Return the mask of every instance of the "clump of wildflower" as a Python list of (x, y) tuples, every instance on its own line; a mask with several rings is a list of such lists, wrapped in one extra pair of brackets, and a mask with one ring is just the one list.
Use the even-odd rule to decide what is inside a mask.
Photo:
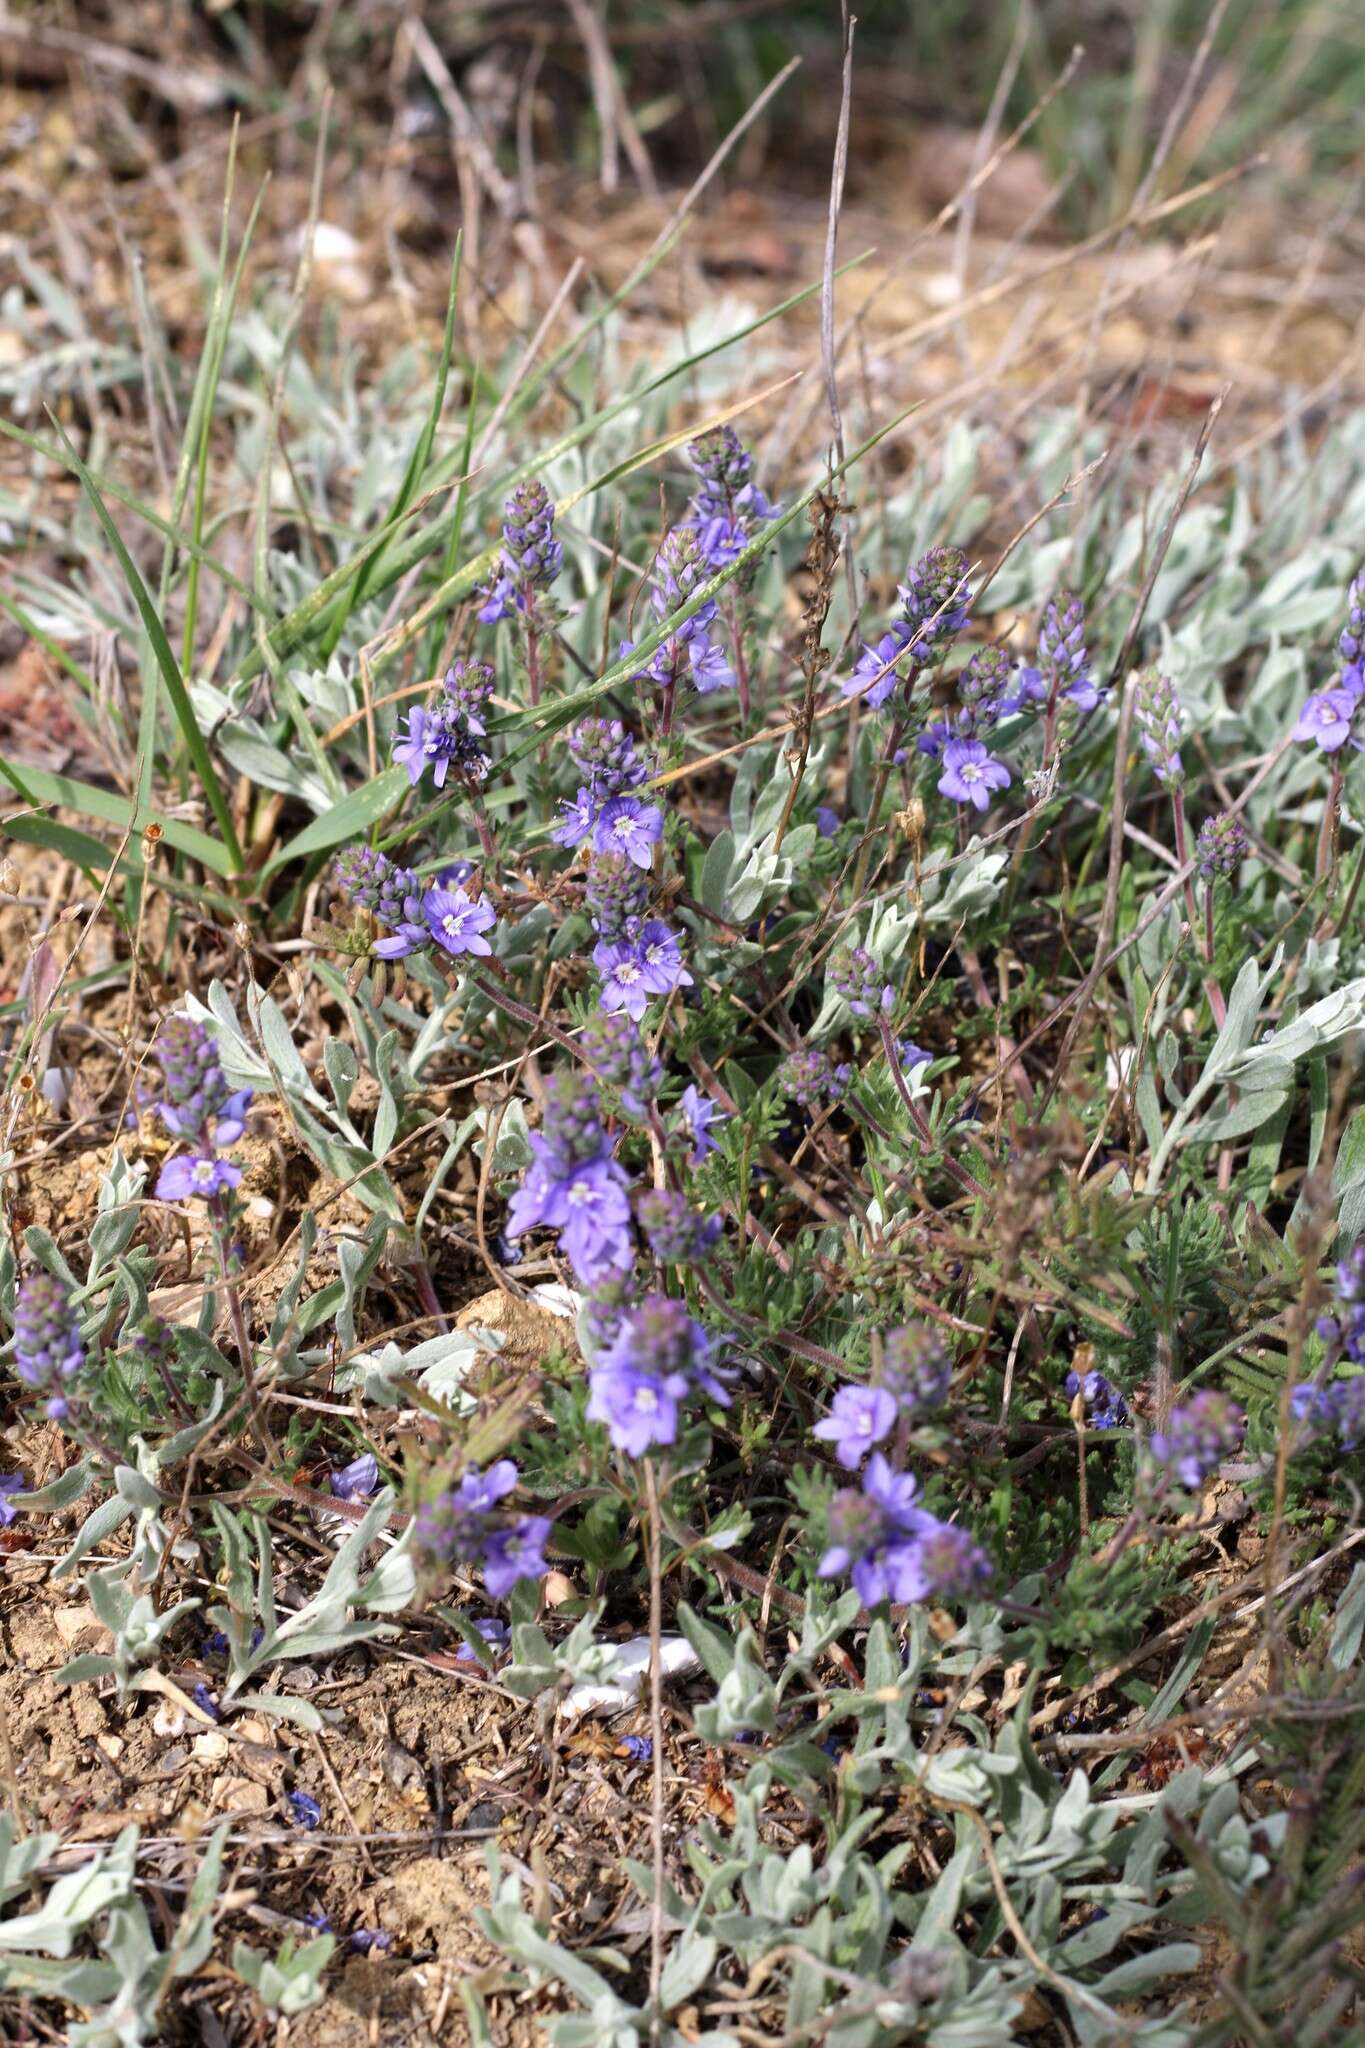
[(50, 1420), (62, 1420), (69, 1412), (69, 1402), (63, 1390), (80, 1372), (86, 1361), (78, 1315), (70, 1289), (62, 1279), (40, 1268), (18, 1282), (14, 1324), (14, 1356), (16, 1372), (25, 1385), (47, 1396), (46, 1412)]
[(485, 623), (494, 623), (518, 613), (533, 612), (536, 593), (548, 589), (562, 571), (563, 546), (554, 536), (555, 507), (544, 485), (534, 478), (519, 484), (504, 503), (500, 574), (486, 594), (477, 616)]
[[(687, 618), (673, 621), (672, 615), (680, 609), (713, 571), (696, 530), (680, 526), (665, 536), (655, 559), (650, 602), (659, 622), (672, 621), (668, 635), (655, 649), (634, 680), (672, 690), (687, 681), (702, 695), (734, 685), (734, 671), (722, 647), (709, 637), (717, 616), (716, 600), (708, 600)], [(629, 641), (621, 646), (623, 657), (633, 651)]]
[(561, 802), (561, 822), (550, 835), (557, 843), (571, 848), (588, 839), (596, 843), (596, 828), (605, 806), (614, 799), (632, 792), (648, 779), (652, 765), (620, 722), (592, 719), (579, 724), (569, 735), (568, 749), (582, 779), (574, 800)]
[(671, 1190), (649, 1190), (637, 1200), (637, 1216), (652, 1251), (661, 1262), (693, 1265), (702, 1263), (709, 1257), (720, 1237), (723, 1226), (721, 1217), (705, 1215), (692, 1208), (682, 1194)]
[(957, 547), (936, 546), (908, 568), (905, 583), (899, 587), (903, 613), (875, 643), (865, 643), (850, 675), (840, 680), (840, 689), (846, 697), (863, 697), (871, 708), (880, 709), (903, 681), (909, 689), (918, 671), (938, 666), (946, 657), (955, 638), (968, 621), (971, 598), (967, 556)]
[(346, 849), (334, 862), (334, 872), (341, 891), (357, 906), (391, 928), (393, 937), (378, 942), (373, 950), (382, 957), (400, 957), (430, 942), (421, 907), (426, 885), (415, 870), (395, 863), (385, 854), (362, 846)]
[(816, 1109), (825, 1103), (836, 1104), (844, 1093), (851, 1075), (851, 1068), (845, 1063), (835, 1067), (827, 1056), (812, 1048), (800, 1048), (787, 1055), (778, 1070), (777, 1083), (780, 1094), (808, 1110)]
[(222, 1072), (216, 1042), (202, 1024), (179, 1011), (163, 1019), (154, 1048), (162, 1073), (166, 1096), (157, 1106), (162, 1122), (173, 1135), (188, 1142), (206, 1140), (220, 1147), (234, 1143), (245, 1130), (245, 1113), (254, 1096), (250, 1088), (234, 1090)]
[(830, 1504), (827, 1528), (828, 1544), (817, 1572), (822, 1579), (848, 1575), (861, 1598), (870, 1608), (887, 1599), (912, 1603), (937, 1594), (953, 1598), (973, 1591), (990, 1576), (990, 1563), (968, 1532), (941, 1521), (919, 1505), (915, 1478), (894, 1469), (880, 1452), (872, 1452), (859, 1489), (841, 1489)]
[(1239, 1448), (1244, 1432), (1244, 1413), (1230, 1397), (1216, 1390), (1201, 1389), (1173, 1410), (1166, 1430), (1152, 1434), (1147, 1447), (1152, 1460), (1188, 1490), (1198, 1488), (1213, 1471)]
[(756, 531), (773, 517), (774, 507), (753, 481), (754, 459), (732, 427), (724, 426), (708, 432), (687, 446), (687, 455), (700, 481), (690, 506), (688, 524), (696, 530), (698, 547), (708, 569), (715, 570), (731, 563), (755, 536)]
[(1096, 1368), (1083, 1375), (1071, 1369), (1065, 1376), (1064, 1387), (1068, 1403), (1073, 1405), (1079, 1393), (1083, 1398), (1087, 1426), (1100, 1431), (1120, 1427), (1128, 1420), (1128, 1407), (1123, 1394)]
[(947, 1398), (953, 1366), (941, 1339), (928, 1324), (916, 1323), (887, 1330), (882, 1339), (880, 1359), (873, 1368), (873, 1384), (885, 1390), (893, 1398), (899, 1414), (911, 1420), (942, 1407)]
[(967, 556), (959, 546), (934, 546), (907, 570), (906, 582), (899, 587), (905, 624), (911, 630), (906, 651), (917, 668), (938, 666), (946, 657), (956, 636), (967, 625), (972, 597)]
[(674, 1444), (683, 1405), (700, 1392), (727, 1406), (730, 1398), (712, 1364), (712, 1343), (681, 1302), (656, 1293), (625, 1314), (613, 1343), (590, 1369), (587, 1417), (604, 1423), (613, 1446), (631, 1457), (640, 1457), (654, 1447)]
[(881, 1386), (843, 1386), (834, 1397), (829, 1415), (814, 1425), (813, 1433), (817, 1438), (829, 1442), (839, 1463), (847, 1469), (855, 1469), (865, 1456), (891, 1433), (897, 1419), (897, 1404), (890, 1392)]
[(548, 1518), (533, 1516), (510, 1517), (501, 1505), (518, 1484), (519, 1474), (514, 1462), (504, 1458), (483, 1471), (470, 1467), (455, 1485), (420, 1507), (415, 1518), (417, 1547), (443, 1563), (462, 1562), (481, 1566), (489, 1596), (502, 1599), (521, 1580), (542, 1577), (547, 1569), (543, 1552), (553, 1524)]
[(885, 981), (875, 957), (862, 946), (840, 951), (831, 964), (831, 976), (835, 988), (856, 1018), (867, 1019), (892, 1010), (895, 1002), (895, 989)]
[(580, 1041), (586, 1061), (602, 1082), (618, 1091), (623, 1108), (633, 1117), (645, 1118), (662, 1082), (662, 1066), (650, 1051), (636, 1025), (623, 1014), (597, 1010), (584, 1027)]
[(600, 1120), (600, 1100), (591, 1078), (573, 1069), (554, 1075), (547, 1087), (543, 1128), (529, 1138), (534, 1160), (510, 1206), (507, 1235), (513, 1239), (536, 1227), (554, 1228), (577, 1278), (588, 1287), (630, 1268), (635, 1256), (627, 1174), (615, 1159)]
[(1135, 688), (1134, 715), (1141, 746), (1157, 779), (1167, 786), (1176, 787), (1183, 781), (1184, 771), (1179, 749), (1183, 726), (1181, 707), (1174, 685), (1169, 678), (1152, 666), (1140, 672)]
[(495, 683), (494, 670), (484, 662), (458, 660), (448, 669), (438, 697), (430, 707), (414, 707), (407, 715), (408, 731), (395, 738), (393, 760), (406, 769), (411, 786), (416, 787), (429, 769), (436, 789), (442, 789), (451, 770), (467, 786), (476, 785), (484, 779), (490, 765), (481, 744), (486, 734), (484, 714)]
[(1210, 884), (1217, 878), (1232, 879), (1249, 850), (1249, 841), (1240, 817), (1231, 813), (1222, 813), (1205, 821), (1196, 838), (1196, 857), (1199, 875)]

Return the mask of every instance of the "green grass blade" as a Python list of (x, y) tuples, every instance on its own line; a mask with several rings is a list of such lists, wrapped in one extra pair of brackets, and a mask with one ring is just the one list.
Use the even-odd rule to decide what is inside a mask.
[[(170, 873), (159, 871), (150, 876), (142, 862), (117, 853), (101, 839), (43, 815), (21, 815), (5, 821), (5, 833), (11, 839), (56, 852), (82, 870), (96, 887), (112, 865), (120, 873), (199, 907), (210, 906), (231, 919), (240, 915), (240, 904), (220, 892), (197, 883), (191, 884)], [(108, 978), (107, 971), (96, 979)]]
[[(427, 467), (443, 410), (454, 344), (464, 231), (458, 231), (455, 242), (441, 352), (431, 407), (412, 451), (392, 507), (382, 524), (382, 529), (392, 529), (412, 503)], [(324, 654), (330, 657), (355, 606), (361, 601), (381, 562), (380, 556), (371, 556), (352, 582), (324, 641)]]
[(262, 882), (290, 862), (331, 848), (364, 832), (388, 811), (401, 801), (409, 786), (408, 774), (400, 765), (385, 770), (353, 791), (330, 810), (314, 820), (271, 856), (260, 874)]
[(24, 801), (37, 805), (52, 805), (94, 818), (123, 830), (143, 831), (148, 823), (157, 823), (164, 841), (218, 875), (229, 878), (235, 870), (227, 848), (213, 837), (184, 822), (156, 816), (135, 818), (134, 805), (120, 795), (54, 772), (26, 766), (17, 767), (0, 755), (0, 774)]
[(159, 672), (206, 797), (220, 829), (233, 873), (241, 868), (242, 857), (226, 795), (219, 780), (162, 623), (141, 576), (91, 476), (57, 420), (49, 412), (49, 417), (60, 436), (100, 523), (115, 552), (148, 636)]
[[(88, 468), (84, 470), (105, 496), (121, 504), (141, 521), (199, 561), (253, 609), (259, 608), (255, 593), (212, 553), (179, 534), (172, 523), (100, 470)], [(0, 417), (0, 433), (47, 460), (80, 476), (79, 458)]]

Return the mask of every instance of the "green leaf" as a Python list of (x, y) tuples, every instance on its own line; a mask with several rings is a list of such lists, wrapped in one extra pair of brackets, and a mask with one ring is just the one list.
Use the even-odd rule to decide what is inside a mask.
[[(79, 457), (59, 421), (49, 411), (49, 417), (67, 449), (70, 461), (89, 497), (97, 517), (114, 551), (147, 633), (160, 674), (204, 792), (220, 828), (228, 854), (230, 874), (240, 870), (242, 858), (226, 795), (219, 781), (163, 625), (145, 585), (94, 482), (93, 476)], [(143, 762), (144, 775), (151, 765)]]

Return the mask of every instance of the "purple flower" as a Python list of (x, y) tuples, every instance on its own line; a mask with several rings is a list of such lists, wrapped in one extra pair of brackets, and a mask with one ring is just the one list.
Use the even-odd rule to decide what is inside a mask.
[(681, 1302), (661, 1295), (651, 1295), (624, 1316), (613, 1343), (590, 1368), (588, 1418), (605, 1424), (614, 1447), (635, 1458), (656, 1445), (670, 1445), (676, 1440), (679, 1406), (698, 1390), (727, 1406), (730, 1398), (711, 1365), (711, 1342)]
[(481, 623), (493, 624), (513, 615), (519, 608), (517, 588), (513, 577), (500, 573), (486, 589), (483, 603), (478, 607), (476, 615)]
[(681, 1193), (667, 1189), (647, 1191), (636, 1201), (639, 1221), (654, 1254), (662, 1263), (701, 1264), (709, 1257), (720, 1237), (723, 1226), (720, 1216), (706, 1216), (693, 1209)]
[(444, 1561), (455, 1559), (483, 1564), (490, 1593), (496, 1598), (522, 1578), (542, 1575), (545, 1568), (540, 1552), (551, 1528), (550, 1522), (535, 1517), (505, 1518), (499, 1506), (517, 1486), (519, 1475), (514, 1462), (503, 1459), (481, 1472), (477, 1467), (468, 1468), (455, 1485), (419, 1507), (415, 1520), (416, 1541), (422, 1550)]
[(1199, 875), (1210, 884), (1219, 876), (1230, 879), (1236, 872), (1249, 850), (1249, 840), (1239, 817), (1231, 813), (1222, 813), (1205, 821), (1197, 834), (1196, 851)]
[(201, 1712), (214, 1721), (220, 1719), (216, 1696), (202, 1680), (193, 1687), (191, 1696)]
[(873, 1452), (863, 1477), (863, 1492), (881, 1507), (891, 1527), (907, 1534), (919, 1529), (921, 1512), (916, 1506), (918, 1486), (914, 1476), (897, 1471), (880, 1452)]
[(669, 1446), (676, 1440), (678, 1409), (690, 1390), (686, 1374), (674, 1373), (661, 1377), (628, 1364), (610, 1364), (605, 1361), (590, 1372), (590, 1395), (586, 1412), (589, 1419), (605, 1423), (612, 1446), (632, 1457), (640, 1457), (656, 1445)]
[(934, 1055), (908, 1038), (898, 1042), (897, 1048), (900, 1064), (905, 1073), (909, 1074), (918, 1066), (932, 1063)]
[(906, 582), (898, 589), (910, 638), (909, 654), (917, 667), (936, 666), (945, 659), (954, 638), (967, 624), (972, 595), (968, 580), (969, 562), (963, 550), (955, 546), (934, 546), (907, 570)]
[(1147, 1446), (1153, 1463), (1167, 1469), (1187, 1491), (1197, 1489), (1212, 1472), (1241, 1445), (1244, 1428), (1244, 1416), (1239, 1406), (1226, 1395), (1215, 1390), (1201, 1389), (1173, 1410), (1166, 1430), (1152, 1435)]
[(547, 1569), (543, 1551), (553, 1526), (550, 1518), (526, 1516), (509, 1526), (494, 1529), (486, 1539), (483, 1561), (484, 1579), (488, 1594), (495, 1599), (503, 1598), (522, 1580), (543, 1578)]
[(507, 1235), (514, 1238), (537, 1226), (559, 1230), (561, 1247), (580, 1281), (590, 1285), (630, 1266), (635, 1253), (625, 1171), (606, 1152), (567, 1168), (549, 1154), (543, 1140), (533, 1136), (531, 1142), (536, 1158), (510, 1208)]
[(346, 850), (335, 862), (335, 874), (340, 887), (359, 907), (394, 929), (394, 936), (377, 943), (373, 950), (381, 957), (402, 957), (429, 943), (429, 935), (422, 920), (422, 901), (425, 885), (415, 870), (398, 866), (385, 855), (363, 847)]
[(288, 1793), (288, 1802), (294, 1823), (308, 1832), (314, 1830), (321, 1824), (322, 1815), (320, 1806), (311, 1796), (299, 1791), (295, 1790)]
[(618, 1752), (630, 1760), (639, 1763), (650, 1763), (653, 1757), (653, 1744), (650, 1736), (629, 1734), (622, 1737), (617, 1746)]
[(650, 992), (646, 983), (644, 965), (637, 943), (621, 942), (612, 943), (601, 942), (594, 949), (593, 960), (604, 981), (599, 998), (602, 1009), (609, 1013), (623, 1012), (636, 1023), (642, 1019), (648, 1006)]
[(840, 828), (840, 820), (836, 811), (826, 805), (817, 808), (816, 817), (817, 830), (821, 838), (827, 839), (835, 836)]
[(569, 731), (566, 747), (585, 780), (596, 795), (604, 799), (636, 788), (647, 781), (652, 771), (652, 760), (639, 750), (633, 737), (619, 720), (593, 718), (581, 722)]
[(154, 1050), (163, 1075), (167, 1098), (157, 1106), (163, 1122), (172, 1135), (190, 1143), (209, 1138), (219, 1148), (235, 1142), (245, 1130), (245, 1113), (254, 1096), (249, 1088), (234, 1091), (222, 1072), (216, 1043), (204, 1026), (180, 1011), (165, 1018), (159, 1030)]
[(1152, 667), (1140, 673), (1135, 689), (1134, 714), (1142, 747), (1157, 779), (1168, 786), (1178, 786), (1183, 780), (1183, 767), (1179, 750), (1183, 722), (1179, 699), (1171, 680)]
[(977, 1590), (991, 1577), (991, 1562), (967, 1530), (924, 1514), (921, 1527), (910, 1541), (889, 1547), (885, 1566), (892, 1598), (910, 1604), (930, 1597), (961, 1598)]
[(374, 1454), (365, 1452), (344, 1467), (332, 1472), (329, 1479), (329, 1489), (333, 1496), (342, 1500), (351, 1501), (367, 1497), (374, 1493), (378, 1484), (379, 1470)]
[(952, 1370), (950, 1357), (937, 1333), (925, 1324), (918, 1323), (889, 1329), (882, 1338), (880, 1362), (874, 1367), (873, 1385), (885, 1390), (894, 1402), (898, 1413), (912, 1419), (942, 1407), (947, 1398)]
[(1082, 1377), (1074, 1369), (1065, 1375), (1064, 1388), (1069, 1403), (1074, 1403), (1078, 1393), (1082, 1394), (1088, 1425), (1098, 1431), (1121, 1427), (1128, 1419), (1128, 1408), (1123, 1394), (1099, 1370), (1091, 1370)]
[(1051, 686), (1084, 710), (1093, 709), (1099, 700), (1099, 692), (1089, 673), (1089, 656), (1085, 641), (1086, 622), (1084, 604), (1074, 593), (1062, 589), (1047, 605), (1038, 641), (1039, 667), (1051, 675)]
[(854, 947), (836, 955), (831, 966), (831, 977), (835, 988), (855, 1017), (866, 1019), (891, 1010), (895, 1002), (895, 991), (884, 979), (876, 959), (864, 947)]
[(974, 651), (965, 667), (956, 677), (955, 686), (960, 710), (958, 724), (962, 736), (967, 737), (988, 729), (1019, 701), (1011, 688), (1015, 665), (1013, 658), (1000, 647), (988, 646)]
[(826, 1102), (837, 1103), (844, 1091), (852, 1070), (845, 1064), (835, 1068), (826, 1055), (814, 1048), (805, 1047), (789, 1053), (778, 1068), (776, 1079), (779, 1093), (808, 1110), (815, 1110)]
[(623, 858), (599, 856), (590, 862), (585, 882), (584, 903), (594, 930), (604, 942), (614, 943), (631, 938), (638, 927), (648, 900), (648, 887), (639, 870)]
[(623, 857), (642, 869), (648, 869), (651, 863), (651, 848), (662, 837), (663, 815), (659, 807), (643, 805), (638, 798), (623, 795), (609, 799), (598, 816), (594, 830), (594, 848), (600, 853)]
[(585, 1058), (601, 1081), (617, 1090), (623, 1107), (631, 1117), (646, 1118), (662, 1082), (662, 1068), (637, 1028), (623, 1013), (610, 1014), (599, 1008), (583, 1028), (580, 1042)]
[(15, 1519), (19, 1511), (10, 1495), (25, 1492), (27, 1485), (25, 1476), (20, 1470), (6, 1474), (0, 1474), (0, 1528), (9, 1526)]
[[(709, 568), (695, 531), (678, 527), (664, 537), (656, 556), (652, 581), (651, 602), (658, 617), (663, 619), (682, 606), (699, 586), (707, 580)], [(679, 629), (684, 635), (702, 635), (715, 618), (717, 607), (713, 599), (701, 606)]]
[(423, 915), (431, 939), (453, 956), (468, 954), (485, 957), (491, 955), (492, 947), (482, 935), (496, 924), (496, 914), (487, 902), (471, 900), (461, 888), (450, 890), (437, 887), (427, 891), (422, 903)]
[(242, 1170), (227, 1160), (215, 1157), (178, 1155), (163, 1166), (156, 1185), (156, 1199), (173, 1202), (196, 1198), (210, 1200), (235, 1188), (242, 1180)]
[(889, 1392), (874, 1386), (845, 1386), (835, 1395), (829, 1416), (814, 1426), (813, 1435), (832, 1444), (838, 1462), (847, 1469), (855, 1469), (869, 1450), (891, 1433), (897, 1419), (897, 1404)]
[(574, 801), (561, 801), (561, 823), (551, 831), (550, 838), (566, 848), (576, 847), (593, 832), (597, 814), (597, 807), (591, 792), (581, 785)]
[(60, 1388), (79, 1373), (85, 1362), (79, 1317), (69, 1286), (58, 1277), (40, 1268), (25, 1276), (18, 1284), (14, 1320), (14, 1361), (18, 1377), (29, 1387), (46, 1391), (66, 1411)]
[(694, 980), (683, 965), (678, 937), (660, 920), (651, 920), (643, 925), (638, 937), (638, 952), (645, 986), (652, 995), (667, 995), (679, 986), (691, 986)]
[(477, 614), (484, 623), (495, 623), (517, 611), (530, 612), (536, 592), (550, 587), (562, 569), (563, 547), (554, 537), (555, 507), (544, 485), (534, 478), (519, 484), (505, 502), (501, 554), (502, 570)]
[(457, 660), (446, 673), (440, 693), (431, 707), (414, 707), (408, 714), (408, 733), (397, 738), (393, 748), (394, 762), (406, 768), (411, 786), (416, 787), (430, 768), (435, 788), (442, 789), (452, 767), (467, 785), (481, 782), (490, 765), (480, 743), (487, 733), (483, 715), (495, 685), (494, 671), (487, 663)]
[[(493, 1618), (481, 1618), (473, 1627), (489, 1651), (495, 1653), (505, 1648), (510, 1638), (510, 1627), (505, 1621)], [(455, 1652), (456, 1661), (479, 1662), (476, 1650), (467, 1642), (462, 1642)]]
[(1352, 733), (1352, 723), (1359, 699), (1349, 688), (1335, 687), (1309, 697), (1305, 702), (1291, 736), (1294, 740), (1315, 742), (1325, 752), (1336, 752), (1349, 740), (1356, 745)]
[(865, 643), (850, 676), (840, 680), (839, 687), (846, 698), (864, 696), (868, 705), (875, 709), (880, 709), (903, 679), (896, 666), (905, 654), (911, 638), (910, 627), (896, 622), (875, 644)]
[(360, 1928), (352, 1931), (348, 1937), (348, 1943), (351, 1949), (363, 1954), (374, 1952), (387, 1952), (392, 1946), (394, 1939), (393, 1933), (387, 1930)]
[(971, 802), (981, 812), (988, 808), (992, 791), (1006, 787), (1011, 781), (1010, 773), (1004, 764), (989, 754), (980, 741), (953, 739), (945, 745), (943, 755), (944, 772), (937, 784), (938, 792), (960, 803)]
[(678, 1106), (684, 1128), (694, 1140), (690, 1163), (695, 1169), (709, 1153), (720, 1149), (710, 1134), (711, 1123), (726, 1120), (719, 1107), (712, 1099), (701, 1094), (694, 1084), (689, 1083), (680, 1097)]

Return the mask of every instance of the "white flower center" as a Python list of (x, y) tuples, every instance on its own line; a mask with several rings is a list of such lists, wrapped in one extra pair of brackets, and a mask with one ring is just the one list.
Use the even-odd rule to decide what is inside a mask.
[(596, 1200), (596, 1191), (591, 1183), (585, 1180), (577, 1180), (570, 1185), (567, 1198), (569, 1205), (576, 1208), (589, 1205)]
[(620, 984), (627, 986), (633, 985), (640, 977), (641, 970), (637, 963), (630, 961), (622, 963), (617, 969), (615, 977)]
[(455, 937), (459, 935), (464, 922), (463, 913), (447, 913), (442, 920), (442, 927), (447, 936)]
[(193, 1170), (193, 1180), (200, 1185), (211, 1185), (215, 1175), (215, 1166), (213, 1162), (205, 1160), (197, 1163)]
[(652, 1390), (645, 1388), (638, 1391), (636, 1397), (636, 1407), (643, 1412), (653, 1412), (658, 1406), (657, 1397)]

